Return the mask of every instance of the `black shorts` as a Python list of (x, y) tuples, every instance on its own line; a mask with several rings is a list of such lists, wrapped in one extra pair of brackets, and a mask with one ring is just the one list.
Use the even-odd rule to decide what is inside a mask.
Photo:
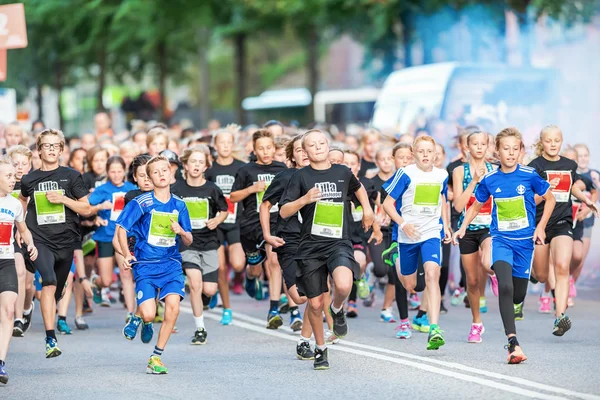
[(550, 244), (553, 239), (559, 236), (567, 236), (573, 239), (572, 221), (562, 220), (555, 224), (546, 226), (546, 239), (545, 243)]
[(36, 247), (38, 251), (38, 255), (35, 261), (31, 261), (27, 253), (24, 254), (26, 269), (33, 273), (37, 270), (40, 273), (42, 281), (42, 286), (56, 286), (55, 298), (58, 302), (62, 297), (65, 285), (69, 275), (73, 261), (73, 248), (57, 250), (49, 248), (47, 245), (38, 241)]
[(584, 232), (584, 224), (580, 221), (579, 220), (574, 229), (572, 230), (573, 234), (573, 240), (583, 242)]
[(483, 243), (486, 239), (490, 237), (489, 229), (488, 228), (484, 229), (476, 230), (473, 231), (467, 230), (465, 236), (459, 241), (459, 245), (460, 253), (466, 255), (474, 253), (478, 251), (481, 247)]
[(113, 257), (115, 253), (114, 248), (112, 242), (102, 242), (98, 241), (97, 243), (97, 247), (96, 251), (98, 259), (99, 258), (106, 258)]
[(217, 228), (217, 233), (219, 244), (220, 246), (227, 245), (232, 245), (240, 242), (240, 229), (239, 225), (219, 225)]
[(288, 289), (296, 285), (296, 274), (297, 268), (298, 263), (295, 258), (296, 255), (297, 245), (291, 247), (289, 243), (286, 243), (280, 251), (277, 251), (278, 260), (281, 267), (284, 281)]
[(363, 254), (367, 255), (367, 245), (364, 243), (356, 243), (358, 244), (353, 244), (353, 250), (362, 252)]
[(23, 254), (23, 249), (17, 244), (16, 239), (13, 243), (14, 251), (15, 255), (16, 253)]
[(310, 259), (297, 259), (296, 284), (300, 296), (306, 296), (309, 298), (314, 298), (324, 293), (328, 292), (328, 275), (333, 273), (334, 269), (340, 266), (348, 267), (352, 271), (353, 277), (353, 281), (360, 277), (360, 269), (359, 265), (354, 258), (352, 249), (349, 245), (337, 248), (330, 254)]
[(253, 265), (257, 265), (262, 263), (266, 258), (265, 244), (262, 229), (258, 228), (247, 232), (241, 233), (240, 238), (240, 242), (245, 253), (248, 264)]
[(7, 292), (11, 292), (18, 293), (18, 281), (15, 263), (14, 259), (0, 259), (0, 293)]

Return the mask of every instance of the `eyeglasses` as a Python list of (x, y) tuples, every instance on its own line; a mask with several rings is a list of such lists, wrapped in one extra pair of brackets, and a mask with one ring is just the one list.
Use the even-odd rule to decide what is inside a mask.
[(58, 143), (54, 144), (55, 143), (44, 143), (40, 145), (41, 148), (45, 150), (48, 150), (52, 149), (52, 150), (56, 149), (60, 149), (62, 148), (62, 144)]

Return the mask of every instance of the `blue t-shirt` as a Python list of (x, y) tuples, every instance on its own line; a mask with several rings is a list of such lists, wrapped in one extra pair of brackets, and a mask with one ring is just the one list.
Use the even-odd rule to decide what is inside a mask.
[[(164, 267), (172, 264), (168, 260), (177, 261), (181, 270), (181, 255), (179, 251), (179, 237), (171, 229), (171, 219), (176, 220), (185, 232), (192, 232), (190, 219), (185, 202), (173, 194), (167, 203), (162, 203), (154, 196), (154, 192), (148, 192), (137, 197), (127, 204), (115, 224), (120, 226), (129, 233), (133, 232), (136, 239), (134, 253), (139, 265), (143, 267), (145, 276), (161, 275), (173, 271), (164, 271)], [(138, 277), (142, 272), (134, 265), (134, 271)]]
[(94, 206), (102, 203), (106, 201), (111, 201), (113, 205), (111, 210), (102, 210), (98, 212), (98, 216), (103, 219), (108, 221), (108, 225), (97, 227), (92, 237), (95, 241), (104, 242), (112, 242), (116, 227), (116, 223), (117, 219), (124, 208), (124, 197), (127, 192), (138, 188), (130, 182), (125, 182), (122, 186), (118, 187), (109, 181), (97, 187), (89, 196), (89, 203)]
[(535, 195), (544, 196), (551, 186), (532, 168), (518, 164), (516, 170), (510, 173), (504, 173), (499, 169), (486, 174), (478, 186), (475, 194), (477, 202), (483, 204), (492, 196), (492, 222), (490, 228), (491, 236), (499, 236), (509, 239), (517, 240), (524, 239), (532, 239), (536, 226), (536, 212)]

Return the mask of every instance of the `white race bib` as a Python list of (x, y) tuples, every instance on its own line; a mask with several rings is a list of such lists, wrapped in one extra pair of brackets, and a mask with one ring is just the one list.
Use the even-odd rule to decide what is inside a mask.
[[(38, 225), (43, 225), (63, 223), (66, 223), (65, 209), (64, 204), (54, 204), (48, 201), (46, 195), (47, 191), (34, 191), (34, 199)], [(56, 190), (64, 196), (64, 190)]]
[(529, 227), (529, 222), (525, 205), (525, 200), (523, 196), (517, 196), (512, 198), (494, 199), (496, 209), (498, 224), (498, 231), (517, 231)]
[(422, 216), (435, 216), (438, 211), (439, 203), (440, 205), (441, 189), (441, 183), (419, 183), (415, 185), (412, 210), (414, 214)]
[(207, 222), (209, 218), (209, 203), (208, 199), (194, 198), (189, 197), (184, 199), (190, 218), (192, 229), (201, 229), (205, 227)]
[(558, 185), (552, 190), (552, 192), (557, 202), (568, 202), (570, 197), (571, 189), (573, 183), (571, 173), (570, 171), (546, 171), (548, 182), (558, 179), (559, 181)]
[(110, 220), (115, 221), (117, 220), (125, 205), (124, 197), (126, 193), (124, 192), (115, 192), (112, 196), (112, 207), (110, 216)]
[(14, 249), (11, 244), (11, 240), (13, 233), (13, 226), (14, 226), (12, 222), (0, 222), (0, 259), (8, 259), (13, 258)]
[(174, 213), (161, 212), (152, 210), (152, 213), (148, 235), (148, 243), (155, 246), (162, 247), (170, 247), (176, 245), (176, 234), (171, 229), (171, 218), (174, 221), (178, 221), (178, 214)]
[(315, 208), (312, 225), (311, 234), (324, 237), (342, 239), (343, 228), (344, 203), (337, 203), (325, 201), (320, 201), (315, 204)]

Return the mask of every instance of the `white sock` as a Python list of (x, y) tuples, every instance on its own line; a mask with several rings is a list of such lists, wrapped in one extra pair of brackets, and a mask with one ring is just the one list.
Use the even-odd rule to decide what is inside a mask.
[(24, 320), (20, 318), (17, 318), (13, 320), (15, 321), (13, 322), (17, 322), (18, 321), (24, 324)]
[(550, 292), (544, 291), (542, 297), (550, 297)]
[(204, 319), (202, 314), (200, 317), (193, 317), (195, 322), (196, 328), (199, 329), (203, 329), (205, 328), (204, 323)]
[(332, 311), (336, 314), (337, 314), (342, 310), (343, 306), (343, 305), (339, 308), (336, 309), (336, 308), (332, 302), (331, 307)]
[(310, 343), (308, 342), (310, 342), (310, 338), (308, 338), (308, 339), (301, 336), (300, 337), (298, 343), (299, 344), (303, 343), (304, 342)]
[(318, 349), (323, 351), (324, 350), (327, 348), (326, 345), (316, 345), (316, 349), (317, 347)]
[(26, 315), (28, 315), (32, 313), (33, 309), (33, 303), (29, 310), (24, 310), (23, 314)]

